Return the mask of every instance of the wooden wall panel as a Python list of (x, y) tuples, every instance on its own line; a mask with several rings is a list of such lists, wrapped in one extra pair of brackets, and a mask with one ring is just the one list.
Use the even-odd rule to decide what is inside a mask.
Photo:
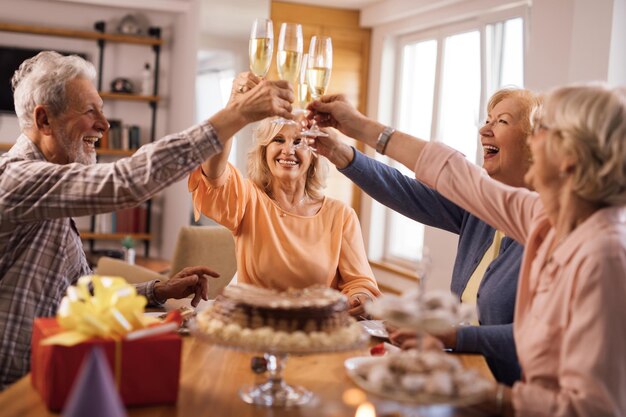
[[(304, 45), (304, 53), (308, 52), (309, 41), (313, 35), (324, 35), (331, 36), (333, 44), (333, 68), (328, 93), (343, 93), (364, 114), (367, 101), (367, 84), (371, 31), (359, 27), (359, 11), (329, 8), (273, 1), (271, 5), (271, 18), (274, 24), (275, 40), (275, 52), (277, 48), (278, 35), (281, 23), (286, 22), (300, 23), (303, 27)], [(360, 190), (331, 166), (331, 173), (328, 183), (326, 194), (350, 204), (359, 215), (360, 202)], [(268, 75), (271, 79), (277, 78), (276, 65), (274, 58)]]

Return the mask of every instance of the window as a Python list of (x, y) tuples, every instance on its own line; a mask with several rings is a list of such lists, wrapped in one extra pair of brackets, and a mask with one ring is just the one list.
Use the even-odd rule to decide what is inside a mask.
[[(215, 114), (220, 110), (225, 107), (228, 102), (233, 81), (235, 76), (233, 70), (225, 70), (221, 71), (208, 71), (199, 73), (196, 80), (196, 123), (200, 123), (211, 115)], [(237, 145), (237, 141), (233, 139), (229, 157), (229, 162), (236, 165)]]
[[(234, 67), (234, 58), (232, 53), (218, 50), (200, 50), (198, 53), (198, 71), (196, 79), (196, 123), (199, 123), (220, 110), (225, 107), (229, 99), (232, 83), (236, 75)], [(237, 141), (233, 140), (229, 161), (236, 165), (236, 147)]]
[[(521, 17), (510, 16), (494, 21), (472, 22), (447, 26), (434, 30), (408, 35), (399, 39), (397, 45), (397, 76), (395, 99), (394, 124), (401, 130), (421, 138), (441, 141), (458, 150), (474, 163), (482, 162), (482, 150), (479, 145), (478, 129), (483, 122), (487, 98), (496, 90), (507, 85), (523, 86), (524, 36), (524, 21)], [(424, 226), (389, 209), (385, 208), (379, 211), (384, 216), (383, 247), (381, 252), (384, 261), (414, 268), (420, 260), (424, 244)], [(383, 157), (381, 158), (412, 178), (412, 171)]]
[[(229, 98), (232, 85), (235, 75), (233, 60), (231, 54), (218, 51), (213, 51), (203, 50), (198, 53), (198, 71), (196, 79), (196, 123), (199, 123), (220, 110), (226, 106)], [(196, 223), (193, 217), (193, 213), (190, 213), (190, 225), (212, 225), (217, 224), (212, 220), (202, 215)], [(236, 165), (237, 145), (237, 140), (233, 140), (229, 158), (229, 162)]]

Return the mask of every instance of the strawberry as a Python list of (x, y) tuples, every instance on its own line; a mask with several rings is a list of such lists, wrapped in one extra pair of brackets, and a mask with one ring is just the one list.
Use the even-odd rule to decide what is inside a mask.
[(384, 343), (379, 343), (371, 348), (370, 350), (370, 354), (373, 356), (379, 356), (384, 355), (387, 353), (385, 348)]

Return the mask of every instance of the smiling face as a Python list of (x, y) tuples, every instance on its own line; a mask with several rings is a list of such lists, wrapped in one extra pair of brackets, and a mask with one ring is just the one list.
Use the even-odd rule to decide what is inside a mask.
[(508, 97), (497, 103), (489, 112), (485, 125), (479, 130), (484, 158), (483, 167), (491, 177), (508, 185), (520, 187), (524, 186), (524, 176), (529, 166), (529, 153), (526, 144), (525, 124), (522, 118), (522, 112), (521, 105), (516, 98)]
[(280, 181), (293, 181), (302, 180), (306, 181), (308, 171), (313, 158), (311, 150), (307, 146), (303, 144), (300, 135), (300, 126), (284, 125), (278, 133), (272, 138), (271, 138), (266, 146), (266, 162), (271, 173), (274, 178)]
[(52, 138), (59, 148), (59, 159), (64, 159), (64, 163), (70, 163), (75, 162), (85, 164), (92, 164), (96, 163), (95, 143), (102, 138), (103, 133), (108, 129), (108, 123), (102, 112), (103, 102), (92, 83), (87, 79), (77, 78), (67, 82), (66, 89), (67, 106), (64, 112), (55, 118), (51, 119)]

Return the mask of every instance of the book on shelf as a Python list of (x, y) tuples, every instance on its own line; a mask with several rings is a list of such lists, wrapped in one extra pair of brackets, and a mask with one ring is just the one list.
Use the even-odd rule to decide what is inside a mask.
[(139, 206), (119, 210), (113, 213), (107, 213), (96, 215), (95, 220), (94, 232), (103, 234), (116, 233), (145, 233), (147, 224), (147, 204), (144, 203)]
[(141, 144), (140, 133), (140, 127), (136, 125), (130, 125), (132, 126), (128, 126), (128, 148), (134, 150), (138, 149), (139, 148)]
[(101, 149), (135, 150), (141, 146), (141, 128), (136, 125), (124, 125), (121, 120), (115, 119), (110, 119), (109, 121), (110, 127), (101, 140), (95, 145)]

